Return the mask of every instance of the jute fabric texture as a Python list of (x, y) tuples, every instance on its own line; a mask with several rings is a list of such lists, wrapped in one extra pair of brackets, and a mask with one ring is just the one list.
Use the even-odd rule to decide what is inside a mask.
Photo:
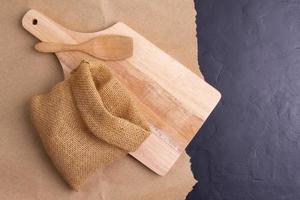
[(76, 69), (72, 71), (69, 79), (57, 84), (49, 93), (35, 96), (32, 99), (30, 105), (33, 124), (37, 130), (44, 146), (49, 156), (57, 169), (71, 187), (77, 190), (87, 177), (97, 170), (117, 159), (124, 156), (129, 152), (135, 151), (146, 138), (149, 134), (149, 129), (146, 122), (139, 111), (129, 93), (113, 75), (107, 66), (98, 62), (91, 63), (83, 61)]

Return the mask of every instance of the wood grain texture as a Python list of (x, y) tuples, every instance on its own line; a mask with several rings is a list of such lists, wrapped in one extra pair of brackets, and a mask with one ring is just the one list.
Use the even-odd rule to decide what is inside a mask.
[[(221, 97), (219, 92), (184, 66), (157, 47), (125, 24), (120, 22), (105, 30), (93, 33), (80, 33), (69, 30), (56, 23), (39, 12), (34, 10), (29, 10), (25, 15), (22, 21), (23, 27), (43, 42), (56, 42), (72, 44), (76, 44), (87, 41), (100, 35), (111, 34), (116, 34), (128, 36), (133, 38), (134, 44), (133, 56), (127, 60), (119, 61), (109, 61), (105, 62), (124, 85), (128, 89), (139, 105), (150, 125), (151, 130), (151, 134), (140, 147), (136, 152), (130, 154), (159, 175), (165, 175), (171, 168), (217, 104)], [(82, 59), (91, 60), (97, 59), (81, 52), (73, 51), (71, 52), (60, 52), (56, 54), (63, 68), (65, 78), (67, 78), (71, 70), (77, 67)], [(35, 25), (32, 22), (37, 21)]]

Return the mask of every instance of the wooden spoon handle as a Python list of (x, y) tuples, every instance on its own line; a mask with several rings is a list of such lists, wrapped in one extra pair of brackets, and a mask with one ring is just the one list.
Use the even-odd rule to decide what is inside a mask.
[(44, 52), (53, 53), (62, 51), (79, 50), (78, 45), (63, 44), (59, 43), (45, 42), (40, 42), (35, 45), (35, 49), (40, 52)]

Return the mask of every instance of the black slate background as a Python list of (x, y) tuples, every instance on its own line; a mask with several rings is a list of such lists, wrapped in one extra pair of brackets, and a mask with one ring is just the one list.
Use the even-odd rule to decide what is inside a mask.
[(195, 0), (195, 5), (198, 12), (197, 16), (199, 52), (199, 59), (202, 71), (207, 81), (221, 91), (223, 98), (213, 113), (186, 150), (192, 158), (192, 169), (199, 182), (188, 196), (187, 200), (295, 200), (300, 199), (300, 0)]

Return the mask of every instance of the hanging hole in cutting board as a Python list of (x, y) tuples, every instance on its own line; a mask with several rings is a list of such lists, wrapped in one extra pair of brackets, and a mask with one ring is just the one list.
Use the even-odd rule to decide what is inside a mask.
[(33, 25), (37, 25), (38, 21), (37, 19), (33, 19), (32, 23)]

